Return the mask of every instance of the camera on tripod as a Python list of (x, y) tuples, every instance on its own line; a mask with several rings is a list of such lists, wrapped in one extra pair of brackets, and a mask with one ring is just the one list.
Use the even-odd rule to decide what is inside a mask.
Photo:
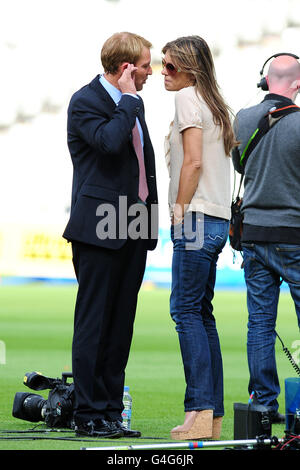
[(42, 390), (51, 389), (47, 399), (40, 395), (29, 393), (17, 392), (14, 399), (12, 415), (17, 418), (32, 422), (44, 421), (48, 427), (73, 428), (74, 389), (74, 383), (67, 383), (67, 378), (72, 377), (72, 373), (62, 373), (62, 378), (52, 378), (44, 376), (37, 372), (25, 373), (25, 375), (23, 383), (32, 390)]

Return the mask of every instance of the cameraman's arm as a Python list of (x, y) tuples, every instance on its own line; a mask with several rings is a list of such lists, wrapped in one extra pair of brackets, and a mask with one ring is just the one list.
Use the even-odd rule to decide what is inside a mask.
[(240, 156), (239, 147), (234, 147), (231, 153), (232, 159), (233, 164), (234, 168), (238, 173), (243, 174), (244, 170), (244, 169), (240, 164)]
[[(237, 172), (243, 174), (244, 170), (242, 166), (240, 164), (240, 155), (239, 146), (237, 146), (233, 148), (231, 152), (232, 160), (234, 168)], [(238, 132), (238, 127), (237, 116), (235, 120), (234, 119), (233, 127), (237, 140), (239, 140), (237, 136)]]

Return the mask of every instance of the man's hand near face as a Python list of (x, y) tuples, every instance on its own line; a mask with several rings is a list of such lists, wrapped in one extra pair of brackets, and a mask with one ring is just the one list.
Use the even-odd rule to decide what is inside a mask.
[(127, 93), (136, 94), (137, 92), (134, 78), (135, 74), (135, 71), (138, 69), (132, 64), (123, 64), (121, 67), (123, 68), (123, 72), (121, 76), (118, 81), (119, 86), (122, 93)]

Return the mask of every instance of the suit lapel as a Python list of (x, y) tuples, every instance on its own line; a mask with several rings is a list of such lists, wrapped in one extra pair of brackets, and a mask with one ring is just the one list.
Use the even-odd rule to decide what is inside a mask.
[[(144, 139), (144, 152), (145, 164), (147, 169), (147, 173), (153, 173), (153, 167), (154, 163), (153, 162), (154, 158), (153, 149), (150, 138), (144, 115), (144, 106), (143, 101), (141, 97), (138, 98), (142, 103), (141, 108), (137, 116), (140, 122), (142, 128)], [(115, 103), (109, 94), (101, 84), (99, 80), (100, 75), (97, 75), (90, 83), (89, 85), (97, 94), (101, 99), (105, 101), (110, 108), (112, 113), (116, 107)]]
[(99, 81), (100, 75), (98, 75), (90, 82), (89, 86), (96, 92), (99, 97), (106, 102), (108, 106), (112, 109), (112, 111), (115, 109), (116, 105), (112, 98)]
[(143, 133), (144, 141), (144, 159), (145, 165), (149, 191), (153, 184), (153, 178), (155, 178), (155, 168), (154, 153), (147, 126), (144, 115), (144, 106), (142, 106), (137, 116), (141, 125)]
[(144, 114), (144, 107), (142, 99), (139, 96), (139, 98), (142, 102), (142, 106), (137, 116), (141, 125), (142, 131), (143, 131), (144, 141), (144, 145), (149, 143), (150, 139), (148, 130), (145, 119)]

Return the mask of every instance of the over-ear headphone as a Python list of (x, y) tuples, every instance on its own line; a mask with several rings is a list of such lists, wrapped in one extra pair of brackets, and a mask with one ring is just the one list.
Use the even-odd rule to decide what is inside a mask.
[(263, 91), (267, 91), (268, 89), (268, 85), (267, 81), (265, 77), (263, 77), (264, 69), (267, 63), (273, 58), (284, 55), (294, 57), (295, 59), (299, 59), (300, 58), (296, 55), (291, 53), (277, 53), (268, 58), (263, 65), (263, 66), (260, 72), (260, 76), (262, 77), (260, 81), (257, 85), (257, 87), (262, 89)]

